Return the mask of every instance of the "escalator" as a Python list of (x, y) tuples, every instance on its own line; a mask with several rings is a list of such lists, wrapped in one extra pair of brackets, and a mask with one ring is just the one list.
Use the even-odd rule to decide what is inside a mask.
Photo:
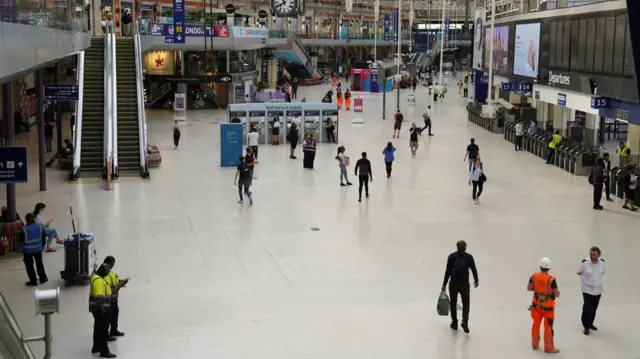
[(301, 43), (297, 39), (294, 35), (289, 35), (287, 43), (278, 47), (271, 51), (274, 57), (285, 62), (283, 66), (290, 76), (300, 79), (312, 78), (321, 79), (322, 75), (317, 68), (313, 66), (311, 58), (305, 50)]
[(117, 137), (118, 167), (116, 175), (140, 175), (141, 171), (140, 164), (140, 140), (138, 114), (137, 84), (134, 37), (118, 37), (116, 41), (117, 111)]
[(104, 104), (105, 96), (105, 55), (104, 38), (91, 37), (91, 46), (85, 50), (84, 59), (83, 97), (82, 114), (82, 123), (80, 171), (84, 174), (102, 175), (105, 167), (104, 162), (104, 138), (105, 108)]

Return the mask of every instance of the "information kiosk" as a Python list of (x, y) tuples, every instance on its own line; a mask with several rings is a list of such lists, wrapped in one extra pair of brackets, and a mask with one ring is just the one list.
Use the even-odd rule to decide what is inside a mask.
[(270, 143), (270, 134), (275, 114), (279, 117), (281, 125), (281, 139), (286, 138), (288, 126), (297, 115), (301, 122), (300, 135), (307, 134), (313, 134), (318, 143), (323, 143), (326, 136), (325, 127), (327, 119), (331, 119), (335, 127), (335, 136), (337, 141), (339, 137), (339, 120), (337, 105), (332, 103), (323, 103), (297, 102), (295, 103), (261, 103), (233, 104), (228, 106), (228, 122), (232, 124), (234, 119), (243, 125), (243, 142), (246, 143), (248, 130), (252, 126), (257, 129), (260, 135), (259, 140), (261, 144), (266, 144)]

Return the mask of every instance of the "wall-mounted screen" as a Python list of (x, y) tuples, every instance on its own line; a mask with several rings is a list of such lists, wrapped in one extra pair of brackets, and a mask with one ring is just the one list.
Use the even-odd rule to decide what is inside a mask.
[(529, 77), (537, 77), (538, 73), (539, 50), (540, 34), (540, 23), (532, 23), (530, 24), (521, 24), (516, 26), (514, 53), (514, 74)]
[[(508, 73), (508, 53), (509, 31), (509, 26), (501, 26), (499, 27), (494, 27), (493, 46), (493, 70), (502, 73)], [(491, 28), (487, 26), (485, 34), (485, 57), (484, 61), (487, 68), (489, 67), (490, 52), (491, 32)]]

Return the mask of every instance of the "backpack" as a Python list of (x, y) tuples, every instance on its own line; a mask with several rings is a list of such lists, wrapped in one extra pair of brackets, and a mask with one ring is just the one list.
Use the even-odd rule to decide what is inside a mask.
[(594, 184), (594, 173), (593, 171), (589, 174), (588, 179), (588, 183), (592, 185)]
[(454, 278), (461, 277), (465, 274), (468, 274), (469, 269), (469, 265), (467, 262), (466, 257), (461, 256), (457, 256), (454, 263), (451, 277)]

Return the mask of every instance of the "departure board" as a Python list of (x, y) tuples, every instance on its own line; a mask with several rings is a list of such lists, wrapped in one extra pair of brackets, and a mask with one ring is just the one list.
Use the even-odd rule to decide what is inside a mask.
[(572, 71), (574, 70), (578, 70), (578, 59), (579, 55), (578, 50), (579, 46), (577, 46), (579, 39), (579, 20), (572, 20), (570, 36), (570, 41), (573, 46), (570, 46), (571, 50), (571, 55), (570, 53), (571, 59), (570, 66)]
[(587, 19), (579, 19), (578, 36), (578, 43), (577, 41), (578, 48), (577, 61), (577, 65), (575, 69), (580, 71), (584, 70), (588, 70), (585, 66), (586, 41), (587, 29)]
[(570, 36), (569, 36), (571, 29), (571, 20), (565, 20), (564, 23), (563, 30), (560, 34), (563, 40), (562, 51), (563, 49), (562, 60), (562, 68), (569, 69), (570, 61)]
[[(550, 50), (549, 59), (550, 63), (549, 64), (551, 68), (555, 68), (559, 66), (556, 59), (558, 51), (558, 46), (557, 31), (558, 21), (553, 21), (551, 22), (550, 43)], [(561, 38), (560, 40), (560, 45), (561, 43)]]

